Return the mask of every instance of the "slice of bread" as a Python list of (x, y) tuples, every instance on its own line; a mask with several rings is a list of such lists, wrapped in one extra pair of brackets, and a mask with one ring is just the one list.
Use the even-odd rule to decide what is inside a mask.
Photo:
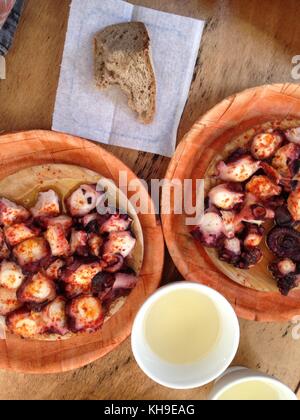
[(139, 22), (130, 22), (109, 26), (97, 34), (95, 38), (95, 72), (96, 84), (100, 89), (104, 89), (112, 85), (119, 85), (121, 89), (125, 92), (129, 100), (128, 104), (132, 109), (138, 113), (139, 120), (145, 124), (151, 123), (154, 118), (156, 107), (156, 83), (154, 71), (151, 58), (150, 45), (150, 40), (147, 29), (143, 23)]

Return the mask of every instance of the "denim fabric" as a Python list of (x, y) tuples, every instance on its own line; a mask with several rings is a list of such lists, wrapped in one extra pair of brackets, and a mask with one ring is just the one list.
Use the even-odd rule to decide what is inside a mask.
[(15, 5), (7, 20), (0, 31), (0, 55), (6, 55), (9, 49), (12, 44), (14, 35), (20, 18), (21, 13), (24, 0), (17, 0)]

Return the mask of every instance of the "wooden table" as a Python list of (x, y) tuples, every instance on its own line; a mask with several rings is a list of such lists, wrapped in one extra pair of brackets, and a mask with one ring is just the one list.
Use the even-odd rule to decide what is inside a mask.
[[(132, 0), (133, 3), (207, 20), (207, 25), (201, 47), (188, 103), (183, 116), (178, 136), (179, 141), (201, 114), (227, 96), (245, 88), (267, 83), (293, 81), (291, 76), (293, 56), (300, 54), (300, 12), (298, 0), (249, 0), (245, 6), (245, 0)], [(50, 129), (69, 10), (69, 0), (27, 0), (25, 9), (14, 46), (7, 59), (7, 81), (0, 81), (0, 131), (10, 131), (39, 128)], [(0, 372), (0, 399), (139, 399), (205, 399), (210, 387), (189, 391), (172, 391), (156, 385), (144, 376), (134, 362), (128, 341), (116, 350), (98, 362), (77, 371), (59, 375), (43, 376), (33, 376)], [(241, 321), (242, 335), (240, 349), (235, 362), (276, 376), (295, 390), (299, 391), (300, 371), (300, 341), (294, 341), (291, 334), (292, 326), (287, 324), (277, 325)], [(108, 147), (140, 176), (148, 180), (152, 178), (163, 177), (169, 162), (164, 158), (148, 154)], [(167, 257), (164, 281), (181, 278), (171, 262)]]

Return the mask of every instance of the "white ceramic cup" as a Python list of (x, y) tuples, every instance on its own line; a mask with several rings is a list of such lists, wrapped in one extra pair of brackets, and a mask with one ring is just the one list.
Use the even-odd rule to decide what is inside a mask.
[(223, 394), (228, 391), (234, 386), (245, 383), (251, 381), (260, 381), (267, 384), (271, 385), (273, 389), (277, 391), (279, 396), (279, 400), (291, 400), (296, 401), (298, 399), (294, 393), (288, 387), (277, 380), (271, 377), (261, 373), (253, 371), (243, 367), (235, 367), (227, 370), (223, 376), (217, 380), (215, 384), (212, 392), (209, 398), (211, 400), (220, 400)]
[[(240, 331), (238, 319), (232, 307), (224, 297), (214, 290), (202, 285), (195, 283), (183, 282), (179, 282), (164, 287), (160, 289), (146, 301), (140, 310), (134, 322), (132, 334), (132, 348), (134, 356), (138, 364), (145, 374), (154, 381), (166, 387), (174, 389), (190, 389), (205, 385), (213, 381), (225, 372), (232, 362), (238, 349), (240, 337)], [(221, 333), (217, 344), (209, 355), (193, 364), (185, 364), (181, 365), (168, 363), (160, 358), (153, 352), (148, 343), (145, 334), (145, 320), (153, 304), (169, 293), (181, 290), (191, 290), (208, 296), (214, 303), (219, 313), (221, 322)]]

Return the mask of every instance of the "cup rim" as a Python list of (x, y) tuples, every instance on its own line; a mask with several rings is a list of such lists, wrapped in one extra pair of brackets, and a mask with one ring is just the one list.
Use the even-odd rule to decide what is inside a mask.
[[(215, 290), (202, 284), (192, 282), (182, 281), (181, 282), (173, 283), (162, 287), (147, 299), (140, 309), (134, 321), (132, 330), (131, 341), (132, 352), (137, 363), (143, 372), (151, 379), (155, 382), (167, 388), (180, 390), (193, 389), (206, 385), (212, 382), (222, 375), (231, 364), (238, 350), (240, 341), (240, 328), (238, 318), (232, 306), (225, 297)], [(206, 378), (208, 379), (203, 379), (184, 384), (179, 384), (171, 381), (167, 381), (160, 378), (148, 369), (141, 356), (137, 347), (136, 339), (141, 333), (138, 324), (143, 321), (149, 308), (162, 297), (173, 291), (177, 291), (178, 290), (194, 290), (204, 293), (211, 298), (216, 305), (216, 299), (220, 300), (228, 313), (232, 319), (233, 340), (234, 342), (230, 353), (226, 360), (222, 369), (218, 369), (214, 374)]]
[[(266, 383), (267, 382), (276, 386), (277, 389), (281, 388), (281, 390), (287, 393), (291, 396), (291, 400), (298, 400), (296, 394), (286, 385), (280, 381), (272, 377), (266, 375), (260, 374), (255, 375), (255, 373), (251, 374), (251, 370), (249, 370), (247, 376), (240, 378), (234, 379), (227, 384), (221, 387), (221, 389), (214, 393), (210, 400), (216, 401), (214, 400), (219, 400), (219, 397), (231, 388), (237, 385), (245, 383), (251, 381), (257, 381)], [(245, 369), (246, 373), (247, 371), (246, 367)], [(221, 379), (225, 379), (225, 377)]]

